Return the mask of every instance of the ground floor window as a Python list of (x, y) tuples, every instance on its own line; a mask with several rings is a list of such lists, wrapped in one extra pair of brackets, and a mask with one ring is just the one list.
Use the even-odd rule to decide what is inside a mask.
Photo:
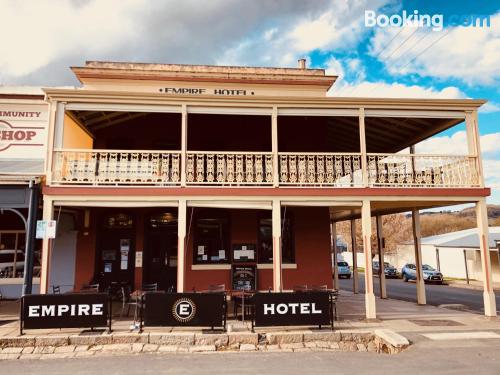
[(207, 263), (228, 263), (230, 259), (229, 232), (229, 220), (227, 216), (223, 211), (213, 210), (209, 210), (199, 213), (195, 219), (194, 236), (194, 263), (202, 264)]
[[(268, 212), (259, 218), (258, 239), (258, 263), (273, 263), (273, 246), (272, 223), (271, 212)], [(282, 216), (281, 240), (282, 244), (282, 263), (295, 263), (295, 253), (293, 231), (293, 221), (290, 213), (283, 211)]]

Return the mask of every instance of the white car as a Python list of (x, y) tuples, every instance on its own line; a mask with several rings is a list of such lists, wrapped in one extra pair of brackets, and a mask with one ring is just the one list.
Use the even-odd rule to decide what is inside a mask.
[[(16, 270), (16, 274), (23, 273), (24, 269), (24, 261), (25, 257), (24, 255), (24, 251), (21, 250), (5, 249), (0, 251), (0, 278), (5, 278), (13, 276), (14, 264), (15, 263)], [(13, 261), (16, 260), (16, 262)]]

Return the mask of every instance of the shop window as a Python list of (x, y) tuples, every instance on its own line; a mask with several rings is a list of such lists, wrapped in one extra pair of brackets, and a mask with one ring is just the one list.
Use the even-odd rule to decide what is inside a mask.
[(105, 220), (104, 225), (106, 229), (131, 229), (133, 226), (133, 220), (132, 216), (122, 213), (117, 213), (119, 214), (115, 214), (107, 216)]
[(10, 278), (23, 277), (24, 272), (25, 248), (25, 231), (0, 231), (0, 278)]
[(157, 214), (151, 216), (150, 219), (149, 224), (151, 228), (165, 228), (176, 227), (177, 225), (177, 216), (175, 213), (169, 212), (165, 212)]
[(194, 263), (200, 264), (215, 263), (228, 263), (230, 259), (229, 237), (228, 218), (219, 212), (213, 211), (208, 211), (197, 217), (195, 221), (194, 236), (194, 253), (193, 255)]
[[(258, 263), (273, 263), (273, 247), (272, 224), (271, 212), (268, 212), (264, 218), (264, 216), (259, 219), (259, 228), (258, 237), (259, 241), (258, 252)], [(281, 236), (282, 244), (282, 263), (295, 263), (294, 233), (293, 232), (293, 221), (290, 213), (282, 212), (282, 238)]]

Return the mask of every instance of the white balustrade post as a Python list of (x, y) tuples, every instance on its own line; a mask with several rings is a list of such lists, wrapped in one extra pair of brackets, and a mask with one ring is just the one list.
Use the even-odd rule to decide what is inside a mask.
[(273, 186), (278, 188), (279, 184), (279, 166), (278, 161), (279, 163), (278, 148), (278, 111), (276, 106), (274, 106), (272, 112), (272, 120), (271, 124), (272, 130), (271, 134), (272, 136), (272, 143), (273, 165)]
[(281, 239), (281, 204), (280, 200), (274, 199), (272, 202), (272, 222), (273, 244), (273, 289), (276, 293), (282, 291), (282, 262)]
[(479, 239), (482, 270), (483, 291), (484, 307), (484, 314), (487, 316), (493, 317), (497, 315), (496, 308), (496, 303), (495, 296), (492, 284), (492, 277), (491, 258), (489, 246), (489, 234), (486, 200), (483, 198), (476, 203), (476, 215)]
[(361, 157), (362, 179), (362, 186), (367, 188), (368, 184), (367, 151), (366, 143), (365, 122), (365, 112), (364, 108), (359, 108), (359, 127), (360, 147)]
[(362, 221), (362, 228), (363, 242), (365, 261), (365, 297), (366, 319), (376, 319), (376, 305), (373, 284), (372, 254), (371, 241), (372, 226), (371, 221), (371, 208), (369, 200), (363, 200), (361, 213)]
[(419, 209), (412, 209), (412, 222), (413, 236), (415, 256), (416, 276), (417, 296), (417, 302), (420, 306), (426, 304), (426, 296), (425, 285), (422, 273), (422, 260), (421, 241), (420, 218)]
[[(44, 238), (42, 241), (42, 258), (41, 263), (40, 286), (40, 294), (47, 294), (49, 287), (49, 278), (51, 255), (51, 247), (52, 239)], [(46, 195), (45, 195), (43, 199), (43, 220), (53, 220), (53, 210), (54, 212), (53, 202), (52, 198)]]
[(182, 113), (181, 124), (181, 165), (180, 176), (181, 186), (186, 186), (186, 174), (187, 154), (187, 120), (188, 116), (187, 109), (187, 105), (183, 104), (181, 109)]
[(185, 282), (185, 278), (184, 274), (185, 270), (186, 246), (186, 229), (187, 219), (186, 221), (187, 213), (187, 203), (185, 199), (181, 199), (178, 203), (178, 239), (177, 260), (178, 258), (177, 267), (177, 292), (181, 293), (184, 292)]

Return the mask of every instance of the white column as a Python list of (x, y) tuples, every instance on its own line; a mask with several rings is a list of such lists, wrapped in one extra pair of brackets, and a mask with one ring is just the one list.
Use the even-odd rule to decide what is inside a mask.
[(186, 173), (187, 151), (187, 115), (188, 117), (187, 111), (187, 107), (184, 103), (182, 106), (181, 129), (181, 177), (180, 175), (181, 182), (181, 186), (186, 186)]
[(339, 289), (339, 284), (337, 260), (337, 250), (336, 241), (337, 237), (336, 228), (336, 222), (331, 221), (330, 225), (331, 229), (331, 239), (333, 254), (332, 266), (333, 274), (333, 283), (334, 289)]
[(54, 138), (56, 123), (56, 116), (57, 102), (53, 101), (55, 102), (50, 102), (49, 113), (48, 135), (47, 142), (47, 151), (45, 164), (46, 178), (46, 185), (51, 185), (53, 162)]
[(416, 276), (417, 302), (420, 306), (426, 304), (426, 296), (425, 285), (422, 273), (422, 263), (421, 240), (420, 220), (419, 209), (412, 209), (412, 222), (413, 236), (415, 256)]
[(280, 200), (273, 199), (272, 204), (272, 222), (273, 244), (273, 289), (276, 293), (282, 291), (282, 265), (281, 242), (281, 204)]
[(178, 260), (177, 265), (177, 292), (181, 293), (184, 292), (184, 287), (185, 279), (184, 274), (185, 270), (186, 238), (186, 225), (187, 207), (185, 199), (180, 199), (178, 207), (178, 252), (177, 256)]
[[(53, 240), (46, 238), (42, 240), (42, 259), (41, 264), (40, 287), (40, 294), (47, 294), (49, 287), (49, 281), (50, 263), (52, 243)], [(53, 202), (51, 198), (47, 196), (44, 196), (43, 203), (43, 220), (52, 220), (54, 211)]]
[(356, 235), (356, 223), (355, 219), (350, 221), (351, 234), (351, 238), (353, 262), (352, 267), (353, 265), (353, 293), (356, 293), (355, 294), (359, 292), (359, 275), (357, 261), (357, 253), (356, 248), (357, 250)]
[(483, 198), (476, 203), (476, 215), (480, 247), (482, 270), (482, 272), (484, 307), (485, 315), (488, 316), (493, 317), (497, 315), (496, 308), (496, 302), (492, 284), (491, 262), (489, 246), (489, 239), (487, 209), (485, 198)]
[(377, 237), (379, 265), (380, 265), (379, 270), (379, 278), (380, 294), (380, 298), (384, 299), (387, 298), (386, 283), (385, 275), (384, 258), (384, 244), (383, 227), (383, 223), (382, 216), (376, 216), (376, 221)]
[(278, 188), (279, 184), (279, 172), (278, 140), (278, 117), (277, 113), (278, 111), (276, 106), (274, 106), (272, 112), (272, 121), (271, 125), (272, 129), (272, 142), (273, 164), (273, 186)]
[(361, 156), (362, 178), (362, 183), (364, 187), (368, 186), (368, 176), (367, 149), (366, 144), (365, 121), (365, 113), (364, 108), (360, 108), (359, 115), (359, 126), (360, 148)]
[(371, 209), (369, 200), (363, 200), (362, 209), (362, 231), (365, 262), (365, 297), (366, 319), (376, 319), (376, 308), (375, 297), (373, 289), (373, 271), (371, 266), (372, 260), (371, 237), (372, 230), (371, 219)]

